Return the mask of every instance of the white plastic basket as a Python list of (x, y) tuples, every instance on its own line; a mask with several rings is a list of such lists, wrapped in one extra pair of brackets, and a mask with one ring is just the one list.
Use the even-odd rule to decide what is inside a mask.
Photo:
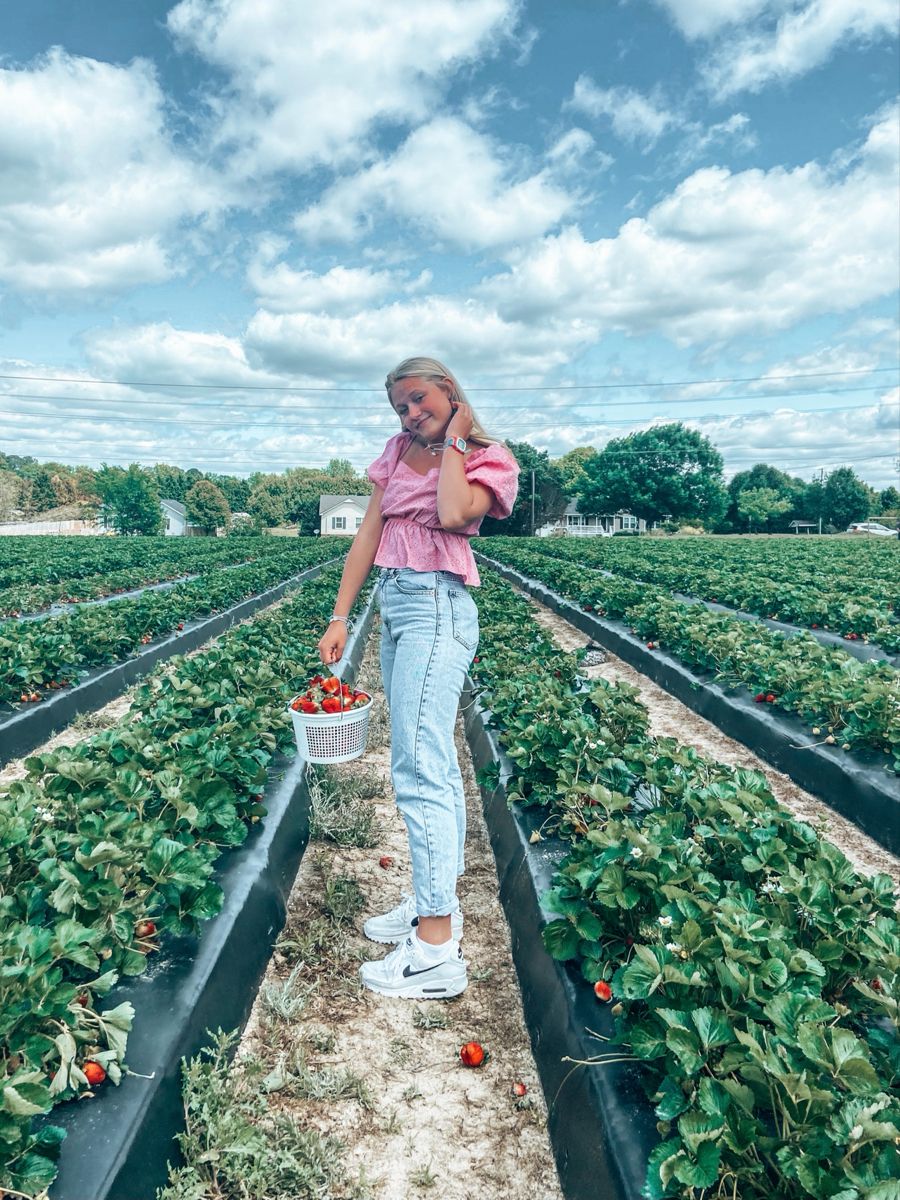
[(288, 707), (292, 721), (300, 757), (308, 762), (316, 764), (331, 764), (349, 761), (361, 756), (366, 749), (367, 735), (372, 703), (371, 699), (363, 706), (336, 713), (306, 714)]

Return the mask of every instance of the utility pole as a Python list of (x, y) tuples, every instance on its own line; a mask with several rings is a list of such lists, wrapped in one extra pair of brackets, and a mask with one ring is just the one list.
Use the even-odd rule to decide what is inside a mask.
[(531, 470), (531, 536), (535, 536), (535, 472), (533, 468)]
[[(817, 482), (823, 485), (825, 478), (825, 471), (824, 467), (820, 467), (813, 475), (812, 482)], [(818, 520), (818, 534), (822, 536), (822, 517), (820, 513)]]

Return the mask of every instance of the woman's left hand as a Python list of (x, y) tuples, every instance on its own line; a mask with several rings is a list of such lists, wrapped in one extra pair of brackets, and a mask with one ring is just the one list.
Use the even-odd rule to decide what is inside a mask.
[(465, 440), (469, 438), (473, 424), (473, 415), (471, 407), (467, 402), (458, 402), (454, 407), (454, 413), (447, 427), (445, 436), (452, 436), (459, 437)]

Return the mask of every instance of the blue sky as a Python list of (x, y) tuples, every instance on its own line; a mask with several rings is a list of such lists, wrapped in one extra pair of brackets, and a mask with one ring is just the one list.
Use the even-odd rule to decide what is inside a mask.
[(878, 487), (896, 481), (900, 439), (898, 376), (898, 32), (895, 0), (559, 0), (554, 4), (490, 0), (332, 0), (327, 6), (284, 0), (141, 0), (33, 0), (4, 12), (0, 50), (0, 449), (75, 463), (167, 462), (241, 474), (345, 458), (363, 468), (397, 427), (380, 387), (386, 371), (407, 354), (434, 354), (456, 372), (489, 431), (557, 454), (675, 418), (700, 428), (722, 450), (728, 474), (765, 460), (806, 478), (845, 463)]

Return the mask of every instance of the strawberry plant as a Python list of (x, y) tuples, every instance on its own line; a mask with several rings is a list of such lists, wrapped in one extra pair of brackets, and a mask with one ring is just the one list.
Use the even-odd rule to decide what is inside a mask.
[[(601, 1000), (616, 998), (616, 1039), (645, 1065), (647, 1091), (655, 1108), (662, 1139), (649, 1161), (645, 1196), (650, 1200), (727, 1196), (756, 1200), (887, 1200), (895, 1191), (900, 1112), (896, 1089), (900, 1071), (900, 935), (889, 877), (861, 878), (837, 849), (778, 807), (761, 774), (708, 761), (671, 738), (651, 738), (640, 724), (623, 736), (609, 710), (638, 707), (634, 697), (600, 680), (588, 685), (572, 670), (573, 656), (558, 654), (559, 676), (552, 671), (527, 605), (485, 570), (480, 604), (482, 660), (528, 675), (528, 708), (511, 686), (490, 679), (482, 696), (513, 762), (507, 793), (521, 803), (543, 805), (553, 826), (572, 843), (544, 903), (560, 917), (544, 929), (548, 952), (576, 964)], [(582, 742), (577, 781), (566, 741), (514, 754), (542, 706), (553, 704)]]
[(126, 718), (93, 738), (27, 759), (27, 775), (0, 792), (0, 962), (0, 1054), (3, 1100), (0, 1116), (0, 1188), (33, 1193), (47, 1186), (55, 1174), (54, 1153), (61, 1133), (52, 1126), (32, 1134), (31, 1117), (84, 1092), (98, 1065), (113, 1084), (122, 1077), (127, 1035), (135, 1015), (128, 1003), (104, 1010), (100, 1004), (120, 976), (143, 973), (161, 935), (191, 931), (219, 910), (223, 896), (211, 873), (222, 851), (243, 842), (252, 823), (266, 814), (261, 795), (273, 753), (294, 748), (286, 702), (310, 676), (318, 659), (315, 648), (340, 570), (332, 567), (323, 587), (300, 588), (293, 600), (230, 631), (202, 653), (175, 660), (145, 679)]
[(35, 622), (0, 621), (0, 702), (18, 700), (24, 687), (41, 695), (44, 689), (75, 682), (84, 670), (123, 659), (156, 637), (173, 632), (186, 621), (221, 610), (259, 592), (317, 563), (336, 555), (327, 540), (309, 539), (244, 566), (211, 569), (192, 581), (178, 584), (166, 592), (148, 592), (136, 598), (119, 600), (99, 606), (88, 606)]
[[(763, 702), (796, 714), (812, 727), (827, 726), (850, 751), (886, 755), (884, 765), (900, 773), (900, 674), (886, 663), (861, 662), (839, 649), (822, 647), (806, 632), (791, 636), (676, 600), (657, 587), (591, 572), (516, 544), (520, 539), (507, 539), (502, 548), (504, 561), (553, 588), (577, 605), (587, 604), (602, 617), (624, 620), (643, 641), (650, 641), (684, 663), (730, 686), (744, 688)], [(500, 539), (491, 539), (496, 550)]]

